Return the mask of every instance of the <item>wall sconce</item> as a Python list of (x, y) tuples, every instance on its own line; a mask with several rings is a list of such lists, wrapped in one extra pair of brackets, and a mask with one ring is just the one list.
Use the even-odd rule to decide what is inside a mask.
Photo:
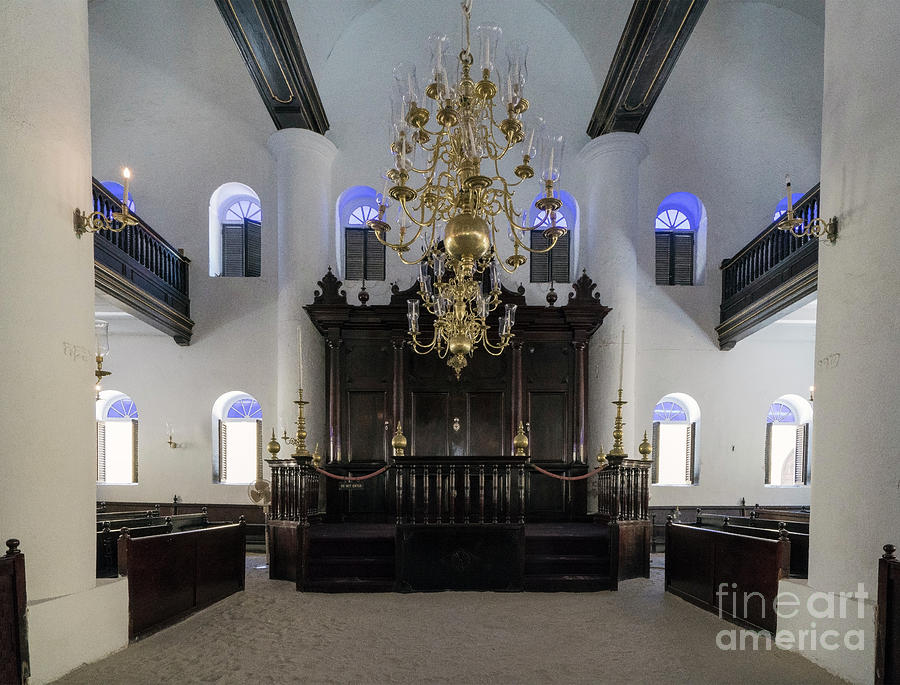
[(97, 382), (95, 386), (96, 399), (100, 399), (99, 394), (101, 390), (102, 379), (107, 376), (111, 375), (111, 372), (102, 369), (103, 358), (108, 354), (109, 350), (108, 331), (108, 322), (101, 320), (95, 320), (96, 360), (97, 368), (95, 371)]
[(815, 387), (816, 386), (813, 385), (809, 386), (809, 402), (812, 403), (814, 402), (814, 391)]
[(838, 222), (837, 217), (833, 217), (827, 222), (818, 217), (813, 218), (809, 223), (804, 223), (803, 218), (794, 216), (790, 174), (786, 175), (785, 179), (787, 195), (787, 210), (784, 216), (776, 225), (777, 229), (791, 233), (798, 238), (806, 235), (818, 238), (824, 234), (831, 243), (836, 243), (838, 228)]
[(74, 215), (74, 229), (79, 239), (83, 233), (92, 233), (101, 230), (106, 230), (117, 233), (122, 231), (125, 227), (135, 225), (139, 222), (129, 213), (128, 206), (129, 184), (131, 173), (129, 167), (123, 167), (122, 174), (124, 180), (122, 200), (120, 206), (121, 211), (112, 213), (111, 219), (101, 212), (96, 211), (88, 213), (76, 208)]
[(178, 443), (174, 442), (174, 427), (170, 424), (166, 422), (166, 430), (168, 437), (167, 441), (170, 448), (174, 449), (178, 447)]

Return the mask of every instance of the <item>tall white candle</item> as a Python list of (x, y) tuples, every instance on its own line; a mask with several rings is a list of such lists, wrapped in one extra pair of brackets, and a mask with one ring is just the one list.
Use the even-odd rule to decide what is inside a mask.
[(547, 180), (552, 181), (553, 179), (553, 172), (554, 152), (554, 148), (551, 146), (549, 158), (549, 161), (547, 173)]
[(123, 192), (122, 205), (122, 209), (123, 213), (127, 214), (128, 210), (128, 205), (129, 185), (131, 173), (129, 167), (123, 167), (122, 174), (124, 179)]
[(623, 327), (621, 336), (620, 353), (620, 359), (619, 388), (623, 387), (624, 361), (624, 342), (625, 332)]
[(297, 330), (298, 334), (298, 355), (299, 377), (299, 387), (302, 388), (303, 386), (303, 368), (302, 345), (302, 325), (298, 322)]

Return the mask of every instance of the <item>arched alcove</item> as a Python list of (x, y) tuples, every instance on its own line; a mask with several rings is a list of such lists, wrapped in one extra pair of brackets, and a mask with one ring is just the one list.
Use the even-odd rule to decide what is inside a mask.
[[(225, 267), (223, 259), (223, 226), (228, 225), (236, 226), (246, 219), (253, 223), (261, 223), (262, 218), (259, 197), (253, 189), (243, 183), (229, 182), (218, 187), (211, 195), (209, 207), (209, 276), (220, 276), (225, 274)], [(254, 275), (259, 275), (259, 245), (257, 236), (255, 249), (256, 269)], [(248, 252), (254, 252), (253, 246)]]

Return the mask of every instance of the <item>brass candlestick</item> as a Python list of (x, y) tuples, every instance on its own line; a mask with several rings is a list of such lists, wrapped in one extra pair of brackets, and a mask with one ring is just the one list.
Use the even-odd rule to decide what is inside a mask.
[(292, 457), (310, 458), (311, 454), (306, 446), (305, 440), (307, 436), (303, 407), (310, 402), (303, 400), (303, 391), (300, 387), (298, 390), (298, 399), (293, 401), (298, 407), (298, 417), (296, 421), (297, 428), (296, 437), (289, 437), (285, 430), (282, 438), (286, 443), (295, 447)]
[(615, 420), (613, 434), (614, 444), (607, 456), (612, 464), (620, 462), (628, 456), (624, 449), (622, 440), (624, 435), (623, 426), (625, 425), (622, 419), (622, 406), (628, 403), (622, 399), (623, 389), (619, 386), (618, 393), (618, 400), (611, 403), (617, 405), (617, 412)]

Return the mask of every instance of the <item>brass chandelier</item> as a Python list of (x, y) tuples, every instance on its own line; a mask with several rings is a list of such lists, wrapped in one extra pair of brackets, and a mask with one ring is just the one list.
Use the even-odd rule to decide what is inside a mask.
[[(550, 251), (567, 229), (557, 226), (557, 212), (563, 205), (554, 192), (564, 147), (564, 137), (550, 133), (539, 117), (523, 124), (522, 116), (530, 106), (523, 93), (526, 77), (527, 45), (514, 40), (506, 47), (508, 67), (504, 75), (496, 64), (500, 27), (480, 24), (475, 30), (481, 80), (472, 77), (474, 60), (470, 39), (471, 0), (463, 1), (462, 50), (452, 64), (446, 35), (431, 35), (428, 40), (431, 51), (431, 79), (423, 94), (418, 87), (414, 64), (402, 63), (393, 70), (397, 86), (392, 98), (390, 135), (393, 166), (385, 172), (385, 188), (378, 198), (379, 217), (366, 222), (380, 242), (395, 251), (402, 263), (419, 266), (419, 299), (408, 301), (410, 344), (418, 354), (438, 353), (454, 371), (457, 378), (478, 344), (492, 355), (500, 355), (512, 339), (516, 306), (507, 304), (496, 334), (489, 333), (488, 316), (501, 304), (500, 268), (510, 274), (527, 262), (524, 253), (542, 253)], [(512, 204), (516, 186), (536, 175), (531, 160), (537, 159), (545, 193), (535, 203), (548, 245), (534, 250), (522, 239), (530, 230), (527, 211), (518, 211)], [(522, 162), (512, 170), (517, 180), (508, 182), (500, 172), (500, 162), (517, 147)], [(435, 319), (431, 339), (424, 339), (419, 327), (420, 302)], [(500, 229), (506, 232), (513, 250), (504, 261), (498, 253), (496, 241)], [(396, 240), (389, 237), (392, 227), (384, 218), (392, 200), (398, 204)], [(455, 62), (457, 70), (452, 84), (448, 73)], [(426, 160), (419, 169), (416, 164), (417, 152)], [(483, 285), (486, 271), (490, 276), (490, 289)], [(411, 174), (418, 174), (419, 184), (411, 183)], [(438, 127), (427, 128), (432, 116)]]

